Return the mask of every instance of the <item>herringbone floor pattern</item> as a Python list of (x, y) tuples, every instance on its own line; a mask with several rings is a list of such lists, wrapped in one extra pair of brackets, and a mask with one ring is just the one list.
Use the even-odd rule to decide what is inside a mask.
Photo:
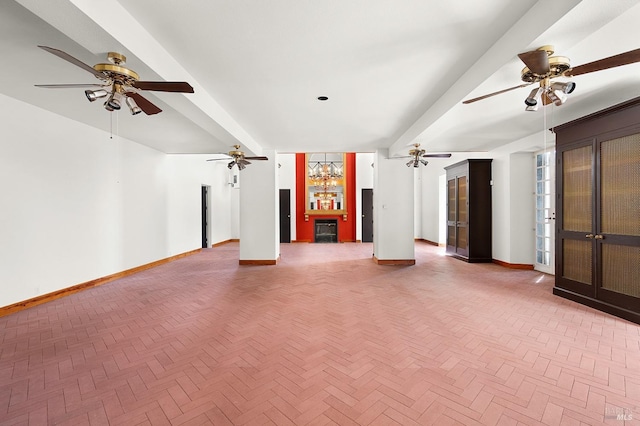
[(415, 266), (378, 266), (371, 259), (372, 244), (284, 244), (278, 266), (238, 266), (238, 243), (216, 248), (62, 299), (0, 319), (0, 425), (165, 425), (275, 425), (478, 425), (571, 425), (624, 424), (616, 414), (640, 418), (640, 326), (551, 295), (553, 278), (533, 271), (517, 271), (490, 264), (469, 264), (444, 256), (441, 248), (417, 243)]

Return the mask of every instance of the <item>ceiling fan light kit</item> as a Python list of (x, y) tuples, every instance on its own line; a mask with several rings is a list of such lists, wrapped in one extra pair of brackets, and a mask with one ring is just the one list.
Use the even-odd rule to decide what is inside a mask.
[(142, 110), (137, 104), (135, 100), (131, 97), (126, 97), (126, 103), (129, 108), (132, 115), (136, 115), (142, 112)]
[(540, 87), (533, 89), (525, 101), (526, 111), (537, 111), (540, 101), (545, 106), (552, 103), (558, 107), (567, 101), (567, 95), (575, 91), (576, 85), (573, 81), (561, 82), (551, 80), (561, 77), (570, 77), (603, 70), (633, 63), (640, 62), (640, 49), (630, 51), (571, 68), (569, 58), (562, 56), (552, 56), (554, 52), (553, 46), (545, 45), (535, 50), (518, 54), (519, 59), (526, 65), (521, 72), (521, 80), (526, 83), (520, 85), (463, 101), (463, 104), (468, 104), (532, 84), (538, 83)]
[(92, 102), (100, 98), (102, 98), (108, 96), (109, 92), (103, 89), (98, 89), (100, 90), (85, 90), (85, 94), (87, 98), (90, 102)]
[(85, 95), (90, 102), (109, 96), (103, 105), (106, 110), (111, 112), (120, 110), (123, 104), (127, 105), (132, 115), (136, 115), (143, 111), (148, 115), (153, 115), (163, 111), (140, 94), (141, 90), (186, 93), (194, 93), (193, 89), (187, 82), (140, 81), (139, 76), (136, 72), (124, 66), (126, 59), (125, 55), (115, 52), (107, 52), (108, 63), (99, 63), (92, 67), (60, 50), (46, 46), (37, 46), (40, 48), (83, 69), (92, 74), (103, 83), (99, 84), (58, 84), (36, 85), (36, 87), (53, 88), (99, 87), (99, 89), (91, 89), (85, 90)]

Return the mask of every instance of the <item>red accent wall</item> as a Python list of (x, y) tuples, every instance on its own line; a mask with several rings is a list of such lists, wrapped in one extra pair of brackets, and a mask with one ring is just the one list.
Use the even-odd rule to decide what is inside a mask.
[(347, 216), (347, 220), (344, 221), (342, 215), (309, 215), (309, 220), (305, 222), (305, 177), (307, 170), (304, 153), (296, 153), (296, 241), (302, 241), (313, 242), (314, 238), (314, 222), (315, 218), (328, 219), (338, 219), (338, 238), (339, 242), (354, 242), (356, 234), (355, 220), (357, 220), (356, 215), (356, 184), (355, 180), (356, 172), (356, 168), (355, 153), (346, 153)]

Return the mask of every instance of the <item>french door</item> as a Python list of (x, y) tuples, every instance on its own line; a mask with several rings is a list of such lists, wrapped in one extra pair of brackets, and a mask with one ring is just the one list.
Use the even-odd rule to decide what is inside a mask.
[(535, 183), (536, 187), (535, 192), (536, 201), (535, 224), (535, 270), (550, 274), (555, 274), (555, 169), (555, 151), (552, 149), (536, 153), (535, 158), (535, 170), (536, 178)]

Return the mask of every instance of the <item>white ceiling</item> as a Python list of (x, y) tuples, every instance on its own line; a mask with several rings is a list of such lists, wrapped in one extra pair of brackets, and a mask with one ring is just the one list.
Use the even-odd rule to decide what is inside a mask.
[[(455, 1), (415, 0), (239, 0), (181, 1), (127, 0), (100, 2), (89, 0), (22, 0), (0, 2), (0, 45), (6, 65), (0, 68), (0, 92), (168, 153), (225, 153), (236, 142), (249, 154), (260, 155), (264, 149), (281, 152), (368, 151), (389, 147), (392, 154), (406, 154), (407, 147), (416, 141), (429, 151), (484, 151), (535, 134), (547, 128), (640, 95), (640, 63), (575, 77), (577, 88), (564, 105), (525, 113), (523, 101), (531, 88), (523, 88), (468, 105), (460, 104), (463, 100), (520, 84), (519, 75), (523, 66), (516, 54), (550, 44), (574, 66), (640, 47), (640, 3), (636, 0), (517, 0), (459, 0)], [(94, 83), (92, 75), (36, 47), (44, 44), (64, 51), (90, 65), (105, 61), (108, 50), (127, 55), (127, 66), (139, 73), (142, 80), (188, 81), (195, 88), (195, 94), (144, 92), (145, 96), (164, 110), (161, 114), (132, 116), (126, 111), (110, 114), (98, 103), (88, 103), (81, 89), (40, 89), (33, 84)], [(316, 100), (321, 94), (330, 98), (324, 102)]]

